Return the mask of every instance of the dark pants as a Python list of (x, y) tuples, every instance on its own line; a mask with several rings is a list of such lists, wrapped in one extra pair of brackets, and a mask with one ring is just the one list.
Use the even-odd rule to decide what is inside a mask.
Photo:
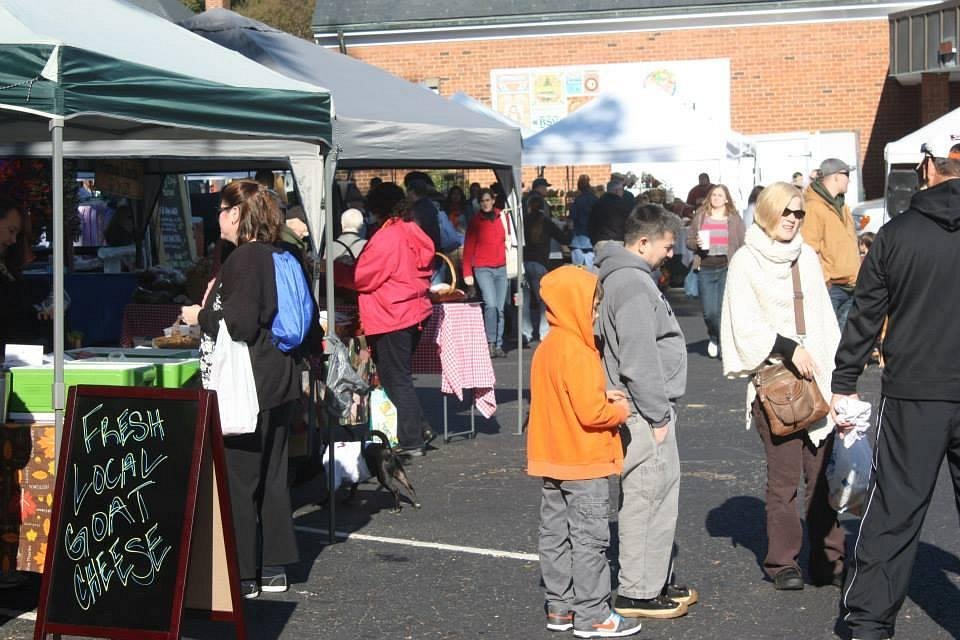
[(381, 384), (396, 408), (398, 444), (402, 448), (416, 448), (424, 445), (422, 411), (413, 382), (412, 369), (412, 358), (421, 338), (421, 330), (418, 324), (407, 328), (388, 333), (370, 336), (374, 359)]
[(838, 524), (836, 512), (829, 506), (827, 481), (823, 471), (831, 453), (834, 440), (832, 434), (817, 448), (803, 431), (785, 437), (773, 436), (759, 401), (755, 401), (753, 408), (756, 429), (765, 447), (767, 465), (766, 518), (768, 547), (763, 569), (771, 578), (784, 569), (791, 567), (798, 568), (798, 560), (803, 543), (803, 527), (797, 511), (796, 498), (801, 482), (806, 479), (804, 511), (810, 548), (810, 575), (817, 580), (829, 581), (833, 575), (842, 572), (845, 549), (844, 531)]
[(843, 331), (854, 300), (852, 291), (840, 286), (834, 285), (829, 287), (829, 293), (832, 305), (838, 320), (839, 327), (841, 332)]
[(710, 341), (719, 344), (719, 340), (722, 304), (726, 282), (727, 266), (721, 267), (702, 267), (698, 273), (699, 283), (699, 293), (703, 310), (703, 315)]
[(237, 547), (239, 575), (242, 580), (256, 579), (262, 566), (288, 565), (297, 562), (298, 554), (288, 484), (288, 434), (296, 403), (291, 402), (259, 413), (256, 431), (251, 434), (228, 436), (224, 439), (226, 464)]
[(919, 535), (936, 483), (942, 460), (946, 455), (953, 482), (957, 507), (960, 512), (960, 402), (932, 401), (916, 401), (884, 398), (880, 408), (872, 477), (868, 500), (858, 533), (849, 577), (842, 596), (844, 619), (855, 637), (870, 640), (886, 639), (894, 635), (896, 616), (906, 596), (915, 559)]

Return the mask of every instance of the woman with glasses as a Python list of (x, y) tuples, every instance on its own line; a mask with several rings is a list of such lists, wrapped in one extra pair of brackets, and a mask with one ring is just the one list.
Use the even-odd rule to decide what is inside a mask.
[(482, 189), (479, 194), (479, 211), (472, 217), (466, 233), (463, 251), (463, 268), (464, 281), (472, 291), (475, 283), (479, 289), (484, 305), (484, 323), (491, 358), (505, 357), (505, 353), (502, 348), (508, 283), (506, 265), (506, 229), (501, 210), (495, 207), (496, 197), (490, 189)]
[[(763, 190), (756, 201), (755, 223), (746, 232), (744, 248), (731, 258), (722, 310), (721, 335), (723, 370), (726, 377), (751, 377), (772, 361), (785, 361), (805, 378), (815, 380), (825, 398), (830, 398), (830, 384), (835, 353), (840, 337), (817, 255), (799, 234), (805, 215), (800, 191), (789, 183), (777, 182)], [(844, 534), (829, 503), (824, 468), (833, 448), (833, 416), (804, 430), (782, 438), (772, 434), (763, 409), (757, 400), (753, 384), (747, 384), (747, 421), (755, 426), (765, 449), (767, 465), (766, 508), (767, 554), (762, 566), (777, 590), (800, 590), (805, 586), (798, 561), (803, 543), (803, 529), (796, 505), (799, 486), (806, 478), (804, 510), (810, 550), (809, 577), (814, 584), (842, 586), (844, 559)], [(793, 266), (797, 265), (807, 335), (798, 335), (795, 316)]]
[(698, 209), (688, 230), (687, 247), (695, 253), (691, 267), (698, 275), (699, 293), (709, 340), (708, 355), (712, 358), (718, 357), (721, 308), (727, 276), (727, 270), (730, 259), (743, 243), (745, 227), (726, 186), (720, 184), (711, 186), (703, 203)]
[(301, 393), (300, 365), (293, 352), (284, 352), (275, 346), (271, 327), (278, 308), (274, 254), (283, 251), (277, 247), (282, 221), (276, 198), (266, 187), (254, 181), (238, 179), (222, 190), (218, 221), (222, 239), (235, 246), (223, 263), (205, 298), (204, 304), (182, 307), (182, 318), (188, 325), (200, 324), (204, 334), (216, 340), (222, 320), (232, 339), (248, 345), (259, 410), (254, 433), (225, 436), (224, 444), (242, 595), (246, 598), (257, 598), (261, 591), (279, 592), (288, 590), (285, 566), (297, 562), (298, 554), (288, 485), (288, 434)]

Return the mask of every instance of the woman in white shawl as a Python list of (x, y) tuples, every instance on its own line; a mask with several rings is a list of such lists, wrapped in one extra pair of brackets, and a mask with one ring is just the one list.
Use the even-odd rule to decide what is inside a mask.
[[(833, 359), (840, 337), (819, 261), (813, 249), (804, 243), (799, 232), (805, 215), (800, 190), (780, 181), (767, 187), (758, 197), (754, 222), (746, 232), (744, 247), (731, 258), (722, 310), (721, 347), (724, 374), (729, 377), (750, 377), (773, 360), (790, 362), (802, 376), (815, 379), (825, 398), (829, 398)], [(787, 437), (772, 436), (752, 384), (747, 385), (747, 426), (752, 421), (764, 445), (767, 462), (766, 512), (768, 549), (763, 568), (777, 589), (798, 590), (805, 586), (798, 562), (803, 540), (803, 528), (795, 503), (801, 482), (806, 478), (804, 510), (810, 547), (810, 580), (815, 584), (842, 586), (844, 559), (844, 534), (829, 503), (824, 469), (833, 445), (833, 420), (829, 416), (823, 423)], [(798, 261), (807, 336), (798, 336), (793, 301), (792, 264)]]

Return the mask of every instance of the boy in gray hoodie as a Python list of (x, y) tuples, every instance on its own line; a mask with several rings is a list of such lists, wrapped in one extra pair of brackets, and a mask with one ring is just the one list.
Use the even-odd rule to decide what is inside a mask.
[(632, 406), (624, 441), (627, 446), (621, 480), (622, 504), (619, 513), (620, 565), (618, 594), (613, 608), (624, 617), (672, 618), (684, 615), (697, 598), (696, 590), (672, 584), (669, 575), (677, 521), (680, 471), (677, 445), (675, 401), (685, 393), (687, 360), (685, 339), (670, 304), (657, 288), (651, 273), (673, 254), (674, 243), (680, 228), (680, 219), (657, 205), (640, 205), (626, 217), (624, 243), (607, 243), (598, 249), (595, 262), (605, 291), (599, 321), (608, 388), (626, 390)]

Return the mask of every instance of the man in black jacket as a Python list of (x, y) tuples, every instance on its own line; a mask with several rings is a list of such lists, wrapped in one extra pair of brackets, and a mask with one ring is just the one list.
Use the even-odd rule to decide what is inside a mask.
[(856, 397), (858, 380), (887, 316), (890, 320), (882, 348), (885, 359), (873, 474), (866, 508), (858, 533), (853, 560), (842, 595), (842, 616), (855, 639), (884, 640), (894, 636), (896, 615), (906, 596), (920, 529), (946, 453), (960, 507), (960, 357), (960, 340), (952, 301), (960, 300), (960, 152), (946, 140), (925, 144), (918, 171), (928, 188), (913, 195), (909, 209), (881, 227), (861, 268), (850, 314), (837, 352), (832, 384), (834, 407), (843, 396)]
[(624, 190), (624, 181), (620, 178), (612, 178), (606, 188), (606, 192), (594, 205), (589, 215), (588, 234), (595, 248), (602, 241), (624, 241), (624, 224), (627, 216), (630, 212), (630, 208), (623, 196)]

